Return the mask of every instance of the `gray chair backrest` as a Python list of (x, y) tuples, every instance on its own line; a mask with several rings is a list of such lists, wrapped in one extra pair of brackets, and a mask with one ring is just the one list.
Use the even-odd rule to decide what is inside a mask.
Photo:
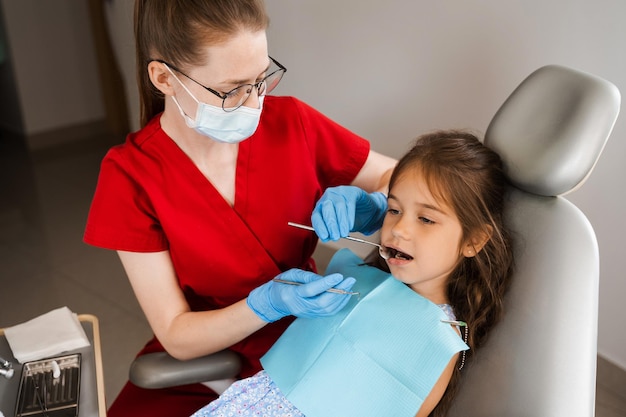
[(449, 417), (558, 416), (594, 416), (595, 405), (599, 263), (599, 251), (593, 228), (583, 213), (563, 196), (581, 185), (593, 169), (616, 121), (620, 105), (620, 93), (614, 85), (598, 77), (566, 67), (551, 65), (539, 69), (526, 78), (513, 92), (494, 116), (485, 134), (485, 143), (502, 156), (508, 176), (514, 185), (507, 211), (508, 220), (515, 234), (516, 243), (514, 248), (516, 267), (511, 288), (506, 299), (504, 319), (494, 330), (484, 348), (479, 351), (467, 370)]

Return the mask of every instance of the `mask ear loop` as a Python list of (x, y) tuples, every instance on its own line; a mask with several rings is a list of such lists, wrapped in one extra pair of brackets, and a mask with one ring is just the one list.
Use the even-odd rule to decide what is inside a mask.
[(180, 81), (180, 80), (177, 76), (167, 64), (163, 63), (162, 63), (185, 90), (198, 104), (201, 103), (197, 99), (185, 85), (185, 84)]
[[(468, 327), (466, 322), (453, 320), (441, 320), (441, 322), (445, 323), (459, 327), (463, 327), (464, 328), (463, 333), (463, 340), (466, 345), (468, 344)], [(459, 372), (464, 367), (466, 359), (466, 350), (463, 350), (462, 353), (461, 362), (458, 368)]]
[[(196, 125), (196, 121), (186, 114), (179, 103), (175, 96), (170, 96), (177, 107), (181, 115), (187, 122), (188, 126), (193, 127)], [(189, 95), (197, 104), (199, 107), (200, 102), (191, 92), (180, 80), (177, 76), (167, 64), (162, 63), (172, 75)]]

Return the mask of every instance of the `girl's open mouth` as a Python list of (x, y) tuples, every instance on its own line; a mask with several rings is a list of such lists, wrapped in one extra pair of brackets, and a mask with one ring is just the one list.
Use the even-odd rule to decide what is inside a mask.
[(394, 248), (389, 247), (385, 247), (386, 251), (389, 256), (389, 258), (392, 258), (409, 261), (413, 259), (413, 257), (409, 255)]

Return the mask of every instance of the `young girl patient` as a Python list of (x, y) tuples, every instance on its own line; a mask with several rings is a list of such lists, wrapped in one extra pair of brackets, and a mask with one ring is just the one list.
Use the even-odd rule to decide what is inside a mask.
[[(453, 355), (421, 404), (415, 404), (416, 416), (444, 416), (451, 404), (463, 367), (475, 351), (482, 346), (491, 330), (503, 315), (503, 296), (508, 287), (513, 263), (509, 233), (503, 222), (504, 201), (508, 182), (503, 174), (501, 160), (497, 154), (485, 146), (472, 134), (460, 131), (440, 131), (420, 136), (411, 150), (400, 160), (391, 177), (388, 198), (388, 208), (380, 233), (380, 240), (389, 258), (384, 260), (378, 257), (370, 263), (390, 273), (397, 280), (442, 309), (450, 320), (457, 323), (453, 327), (470, 349)], [(196, 412), (192, 417), (228, 416), (305, 416), (283, 394), (265, 369), (252, 377), (236, 382), (218, 399)], [(379, 394), (381, 404), (389, 404), (390, 399)], [(342, 367), (342, 361), (337, 359), (335, 367)]]

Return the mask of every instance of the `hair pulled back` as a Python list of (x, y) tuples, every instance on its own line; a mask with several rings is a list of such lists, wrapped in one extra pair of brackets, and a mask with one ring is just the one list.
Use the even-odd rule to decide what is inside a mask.
[(208, 45), (217, 45), (224, 42), (237, 33), (244, 30), (255, 32), (265, 30), (269, 24), (263, 0), (136, 0), (134, 14), (134, 27), (136, 47), (136, 67), (140, 101), (141, 127), (145, 126), (149, 120), (164, 109), (164, 97), (152, 84), (148, 76), (147, 65), (152, 59), (162, 59), (178, 67), (204, 64), (205, 57), (202, 48)]

